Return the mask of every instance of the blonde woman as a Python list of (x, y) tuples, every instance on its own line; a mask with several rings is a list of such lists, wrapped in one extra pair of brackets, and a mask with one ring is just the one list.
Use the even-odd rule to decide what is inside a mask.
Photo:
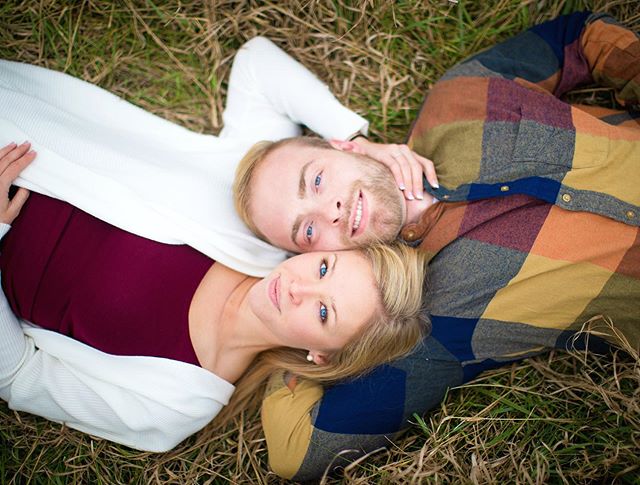
[(208, 423), (231, 398), (225, 420), (248, 407), (273, 369), (285, 369), (323, 383), (358, 374), (373, 366), (406, 353), (419, 341), (424, 327), (418, 318), (422, 289), (423, 260), (407, 249), (382, 247), (358, 251), (309, 253), (285, 261), (263, 279), (246, 276), (186, 246), (161, 243), (123, 231), (62, 201), (21, 189), (9, 200), (8, 188), (17, 176), (36, 156), (27, 143), (7, 146), (0, 150), (0, 186), (6, 191), (0, 203), (0, 220), (4, 238), (0, 263), (4, 293), (0, 310), (0, 395), (14, 409), (28, 411), (100, 437), (145, 450), (165, 451)]

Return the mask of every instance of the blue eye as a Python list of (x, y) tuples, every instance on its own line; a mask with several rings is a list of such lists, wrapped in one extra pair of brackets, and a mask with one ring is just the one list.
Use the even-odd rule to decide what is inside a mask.
[(305, 236), (306, 236), (308, 242), (310, 242), (313, 235), (313, 226), (310, 224), (307, 228), (305, 232)]
[(328, 315), (328, 311), (325, 305), (321, 303), (320, 307), (320, 311), (319, 313), (321, 322), (324, 323), (326, 322)]
[(318, 174), (315, 178), (314, 183), (314, 185), (316, 188), (319, 187), (320, 184), (322, 179), (322, 174)]
[(326, 260), (323, 259), (320, 265), (319, 274), (320, 274), (320, 278), (322, 278), (326, 275), (327, 271), (327, 265)]

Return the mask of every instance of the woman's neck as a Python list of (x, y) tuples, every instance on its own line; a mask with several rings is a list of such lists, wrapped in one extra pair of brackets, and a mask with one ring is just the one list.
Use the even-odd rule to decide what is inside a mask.
[(250, 290), (259, 280), (239, 273), (220, 264), (214, 264), (204, 277), (194, 296), (189, 313), (189, 331), (194, 349), (202, 367), (231, 382), (235, 382), (252, 362), (259, 352), (275, 346), (269, 339), (262, 324), (250, 309), (246, 299)]

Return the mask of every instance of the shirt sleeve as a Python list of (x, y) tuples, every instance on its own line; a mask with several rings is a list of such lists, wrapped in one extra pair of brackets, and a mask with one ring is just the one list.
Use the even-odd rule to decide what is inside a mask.
[(274, 375), (270, 381), (262, 406), (262, 419), (269, 455), (269, 463), (275, 473), (285, 478), (301, 481), (318, 480), (326, 470), (346, 465), (365, 454), (388, 445), (397, 434), (409, 425), (415, 413), (420, 415), (439, 404), (449, 388), (463, 383), (462, 365), (437, 341), (429, 335), (414, 353), (389, 365), (379, 366), (362, 377), (324, 388), (315, 383), (300, 380), (291, 391), (280, 373)]
[[(24, 333), (18, 320), (13, 313), (1, 287), (0, 288), (0, 395), (3, 399), (8, 400), (10, 383), (20, 368), (28, 358), (29, 354), (29, 350)], [(11, 226), (7, 224), (0, 224), (0, 239), (5, 236)]]
[(477, 75), (509, 79), (537, 90), (543, 91), (558, 97), (575, 88), (594, 82), (602, 86), (614, 88), (619, 101), (627, 106), (637, 105), (640, 93), (640, 44), (637, 34), (623, 27), (607, 14), (592, 14), (588, 12), (575, 12), (535, 26), (522, 33), (472, 57), (447, 72), (443, 79), (449, 79), (466, 75)]
[(346, 108), (335, 98), (326, 85), (319, 80), (308, 70), (265, 37), (255, 37), (243, 45), (235, 56), (229, 82), (226, 107), (223, 115), (224, 127), (219, 136), (228, 137), (274, 140), (300, 135), (300, 125), (304, 125), (325, 138), (345, 139), (357, 132), (367, 133), (368, 124), (365, 119)]

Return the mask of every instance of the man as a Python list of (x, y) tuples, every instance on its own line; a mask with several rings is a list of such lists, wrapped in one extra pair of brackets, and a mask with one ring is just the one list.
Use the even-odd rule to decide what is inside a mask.
[[(619, 334), (638, 349), (640, 312), (640, 190), (640, 132), (638, 113), (632, 110), (640, 98), (640, 40), (606, 16), (576, 13), (533, 28), (452, 68), (432, 89), (410, 133), (408, 145), (435, 162), (441, 187), (424, 187), (435, 199), (407, 200), (380, 186), (389, 186), (388, 177), (368, 186), (365, 181), (385, 173), (366, 172), (363, 166), (345, 168), (354, 147), (344, 143), (336, 153), (296, 141), (258, 149), (266, 156), (249, 170), (244, 163), (240, 173), (254, 172), (244, 185), (249, 195), (235, 201), (247, 222), (269, 240), (290, 250), (349, 247), (379, 237), (390, 240), (401, 226), (400, 237), (431, 256), (425, 306), (431, 322), (431, 334), (413, 355), (379, 368), (364, 378), (323, 390), (306, 382), (286, 385), (282, 375), (275, 379), (263, 403), (263, 419), (272, 465), (278, 474), (303, 480), (318, 477), (342, 449), (365, 452), (384, 445), (413, 415), (437, 405), (448, 388), (469, 381), (483, 371), (554, 348), (583, 347), (582, 323), (604, 314), (612, 319)], [(617, 98), (629, 111), (572, 106), (557, 98), (573, 88), (593, 81), (616, 89)], [(591, 335), (588, 348), (594, 349), (600, 341)]]

